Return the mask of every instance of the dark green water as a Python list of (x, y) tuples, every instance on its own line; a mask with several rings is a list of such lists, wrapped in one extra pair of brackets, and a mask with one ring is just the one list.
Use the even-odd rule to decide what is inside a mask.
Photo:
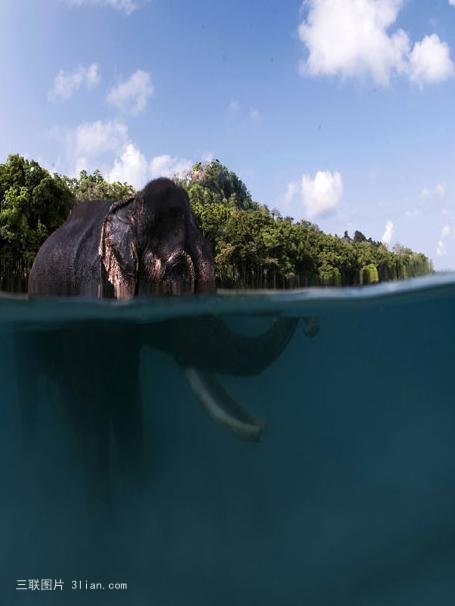
[[(433, 606), (453, 603), (455, 584), (455, 276), (449, 275), (354, 290), (334, 290), (121, 304), (0, 299), (0, 603), (9, 606), (20, 604), (124, 604), (130, 606), (291, 606), (310, 605)], [(266, 423), (261, 443), (244, 442), (208, 417), (188, 384), (181, 361), (201, 361), (215, 316), (239, 334), (258, 335), (279, 318), (295, 319), (318, 316), (320, 332), (310, 339), (301, 319), (283, 353), (258, 374), (220, 374), (217, 378), (235, 400)], [(17, 580), (63, 580), (64, 591), (17, 590)], [(104, 590), (71, 589), (72, 580), (103, 582)], [(108, 590), (108, 582), (127, 582), (127, 590)], [(101, 442), (109, 445), (102, 457), (96, 450)], [(142, 346), (146, 334), (156, 346)]]

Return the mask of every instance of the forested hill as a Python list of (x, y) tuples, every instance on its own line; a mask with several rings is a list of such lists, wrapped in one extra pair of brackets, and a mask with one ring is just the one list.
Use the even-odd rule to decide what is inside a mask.
[[(326, 234), (309, 221), (295, 221), (290, 217), (283, 217), (276, 211), (254, 201), (244, 183), (217, 160), (206, 163), (196, 163), (187, 176), (174, 179), (188, 191), (194, 213), (203, 232), (211, 243), (215, 260), (218, 286), (226, 288), (285, 288), (318, 285), (338, 286), (363, 284), (422, 275), (432, 271), (431, 262), (426, 256), (399, 245), (392, 250), (357, 231), (350, 237), (346, 231), (343, 237)], [(132, 195), (134, 189), (126, 183), (107, 183), (98, 170), (91, 174), (82, 171), (77, 179), (49, 173), (36, 162), (12, 154), (5, 163), (0, 165), (0, 286), (1, 290), (20, 291), (25, 290), (28, 273), (35, 255), (43, 242), (66, 218), (73, 204), (79, 199), (106, 198), (116, 200)]]

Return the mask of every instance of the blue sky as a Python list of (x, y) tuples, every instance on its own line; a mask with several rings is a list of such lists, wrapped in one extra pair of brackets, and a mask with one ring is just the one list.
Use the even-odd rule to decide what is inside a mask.
[(139, 187), (152, 177), (185, 171), (193, 161), (217, 157), (243, 179), (256, 199), (296, 218), (308, 218), (330, 233), (359, 230), (392, 246), (398, 242), (429, 254), (438, 269), (455, 269), (455, 102), (455, 7), (447, 0), (310, 0), (303, 2), (290, 0), (210, 2), (206, 0), (2, 0), (0, 7), (0, 162), (10, 153), (20, 153), (64, 174), (99, 167), (107, 178), (127, 180)]

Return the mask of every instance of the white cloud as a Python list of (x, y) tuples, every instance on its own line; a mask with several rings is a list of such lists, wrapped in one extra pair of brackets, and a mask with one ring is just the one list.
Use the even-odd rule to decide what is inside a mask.
[(102, 169), (106, 172), (106, 165), (103, 159), (120, 153), (128, 143), (128, 130), (126, 125), (118, 122), (105, 122), (97, 121), (90, 123), (84, 123), (78, 126), (75, 130), (68, 133), (67, 138), (68, 155), (70, 156), (74, 174), (78, 175), (81, 170), (93, 170), (97, 168)]
[(129, 15), (139, 8), (138, 3), (134, 0), (66, 0), (67, 3), (74, 6), (90, 6), (109, 7), (120, 11), (128, 15)]
[[(313, 178), (308, 175), (303, 175), (301, 180), (300, 191), (303, 203), (308, 217), (312, 218), (317, 216), (326, 214), (335, 209), (341, 198), (343, 190), (342, 178), (340, 172), (318, 171)], [(292, 192), (292, 186), (289, 185), (287, 195)]]
[(238, 112), (240, 109), (240, 104), (239, 100), (235, 99), (231, 99), (230, 103), (229, 101), (228, 110), (229, 112), (234, 113)]
[(449, 0), (449, 5), (451, 6), (455, 6), (455, 0)]
[(446, 253), (446, 249), (444, 241), (440, 239), (437, 244), (436, 250), (436, 254), (439, 256), (444, 256)]
[(450, 235), (451, 231), (451, 230), (450, 226), (446, 225), (445, 225), (442, 230), (441, 233), (441, 238), (446, 238)]
[(298, 182), (290, 182), (287, 187), (287, 190), (284, 196), (284, 201), (286, 205), (288, 205), (294, 200), (296, 196), (299, 192), (300, 183)]
[(418, 216), (422, 214), (422, 209), (424, 209), (428, 202), (433, 201), (442, 201), (446, 197), (447, 189), (445, 184), (441, 182), (432, 187), (426, 187), (421, 190), (419, 196), (421, 201), (418, 203), (418, 207), (413, 209), (409, 209), (404, 212), (406, 217), (414, 217)]
[(389, 84), (391, 77), (396, 74), (408, 76), (413, 82), (419, 86), (444, 80), (453, 75), (454, 70), (448, 45), (440, 40), (437, 35), (426, 36), (412, 48), (408, 34), (402, 29), (391, 30), (404, 4), (403, 0), (305, 0), (303, 6), (307, 8), (305, 17), (299, 27), (299, 37), (308, 50), (308, 58), (300, 64), (301, 74), (339, 76), (344, 78), (371, 77), (377, 84), (385, 86)]
[(338, 205), (343, 193), (342, 175), (338, 172), (322, 171), (317, 171), (314, 177), (304, 174), (300, 180), (288, 183), (286, 192), (282, 198), (283, 205), (289, 210), (290, 206), (298, 197), (303, 204), (306, 214), (310, 218), (327, 214), (334, 210)]
[(116, 158), (113, 166), (107, 176), (108, 181), (114, 181), (127, 182), (137, 189), (141, 188), (145, 184), (149, 177), (147, 160), (137, 147), (132, 142), (125, 145), (120, 157)]
[(126, 182), (132, 184), (136, 189), (140, 189), (151, 179), (159, 177), (170, 177), (178, 176), (182, 177), (190, 170), (193, 163), (189, 160), (168, 155), (161, 155), (153, 157), (148, 161), (142, 152), (138, 149), (134, 143), (130, 142), (124, 146), (121, 155), (115, 159), (112, 169), (108, 173), (108, 180)]
[(84, 85), (89, 90), (98, 84), (100, 79), (99, 72), (99, 67), (95, 62), (87, 67), (81, 66), (70, 72), (65, 72), (64, 70), (60, 70), (54, 80), (54, 84), (52, 89), (48, 94), (48, 98), (53, 101), (68, 99), (78, 90)]
[(410, 79), (420, 87), (427, 83), (434, 83), (444, 81), (454, 75), (455, 69), (450, 57), (450, 50), (448, 44), (441, 41), (435, 33), (429, 36), (425, 36), (421, 42), (415, 44), (409, 58), (409, 73)]
[(445, 242), (452, 232), (450, 225), (446, 225), (442, 228), (440, 238), (437, 243), (436, 252), (438, 256), (444, 256), (446, 253), (446, 247)]
[(403, 0), (358, 0), (347, 2), (343, 0), (307, 0), (306, 4), (309, 8), (307, 18), (299, 25), (299, 35), (302, 42), (307, 46), (309, 53), (308, 58), (302, 69), (312, 75), (339, 75), (349, 77), (371, 75), (376, 82), (384, 85), (388, 84), (392, 72), (402, 73), (405, 69), (405, 59), (409, 46), (408, 35), (401, 29), (389, 35), (388, 31), (395, 21), (403, 3)]
[(381, 239), (382, 243), (386, 245), (386, 246), (390, 246), (392, 240), (393, 234), (394, 226), (393, 222), (389, 220), (386, 224), (384, 233)]
[[(89, 123), (80, 124), (76, 129), (65, 133), (65, 138), (68, 162), (70, 166), (70, 171), (62, 168), (63, 172), (68, 172), (73, 175), (78, 175), (81, 170), (93, 171), (98, 168), (108, 181), (115, 181), (128, 182), (137, 189), (142, 188), (150, 179), (162, 176), (184, 176), (193, 164), (190, 160), (169, 155), (158, 155), (148, 159), (130, 137), (127, 126), (121, 122), (111, 121), (97, 121)], [(60, 136), (57, 131), (55, 135)]]
[(108, 152), (118, 152), (128, 142), (128, 129), (125, 124), (117, 122), (109, 122), (95, 121), (97, 122), (85, 123), (80, 124), (72, 135), (71, 145), (74, 145), (74, 151), (77, 156), (83, 155), (89, 157), (96, 157)]
[(154, 88), (152, 84), (150, 74), (142, 70), (138, 69), (126, 80), (110, 90), (107, 97), (107, 101), (112, 105), (123, 111), (136, 115), (142, 112), (146, 108), (147, 100), (154, 94)]
[(250, 119), (254, 122), (258, 123), (262, 121), (262, 114), (257, 108), (252, 106), (248, 109), (243, 107), (239, 100), (233, 97), (230, 101), (227, 107), (227, 111), (231, 114), (235, 114), (243, 116), (248, 115)]
[(421, 190), (420, 194), (421, 200), (429, 200), (437, 198), (442, 199), (446, 196), (446, 187), (444, 183), (439, 183), (432, 188), (425, 188)]
[(189, 160), (170, 156), (170, 155), (154, 156), (150, 162), (150, 174), (153, 179), (160, 176), (169, 177), (177, 176), (182, 178), (191, 168), (193, 163)]

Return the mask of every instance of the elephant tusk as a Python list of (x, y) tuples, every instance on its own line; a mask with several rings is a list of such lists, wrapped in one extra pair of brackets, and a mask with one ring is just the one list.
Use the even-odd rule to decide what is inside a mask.
[(264, 423), (250, 415), (236, 402), (235, 402), (218, 381), (211, 373), (198, 370), (193, 367), (186, 367), (185, 372), (191, 387), (195, 395), (211, 417), (217, 422), (244, 440), (253, 441), (260, 441), (264, 428)]

